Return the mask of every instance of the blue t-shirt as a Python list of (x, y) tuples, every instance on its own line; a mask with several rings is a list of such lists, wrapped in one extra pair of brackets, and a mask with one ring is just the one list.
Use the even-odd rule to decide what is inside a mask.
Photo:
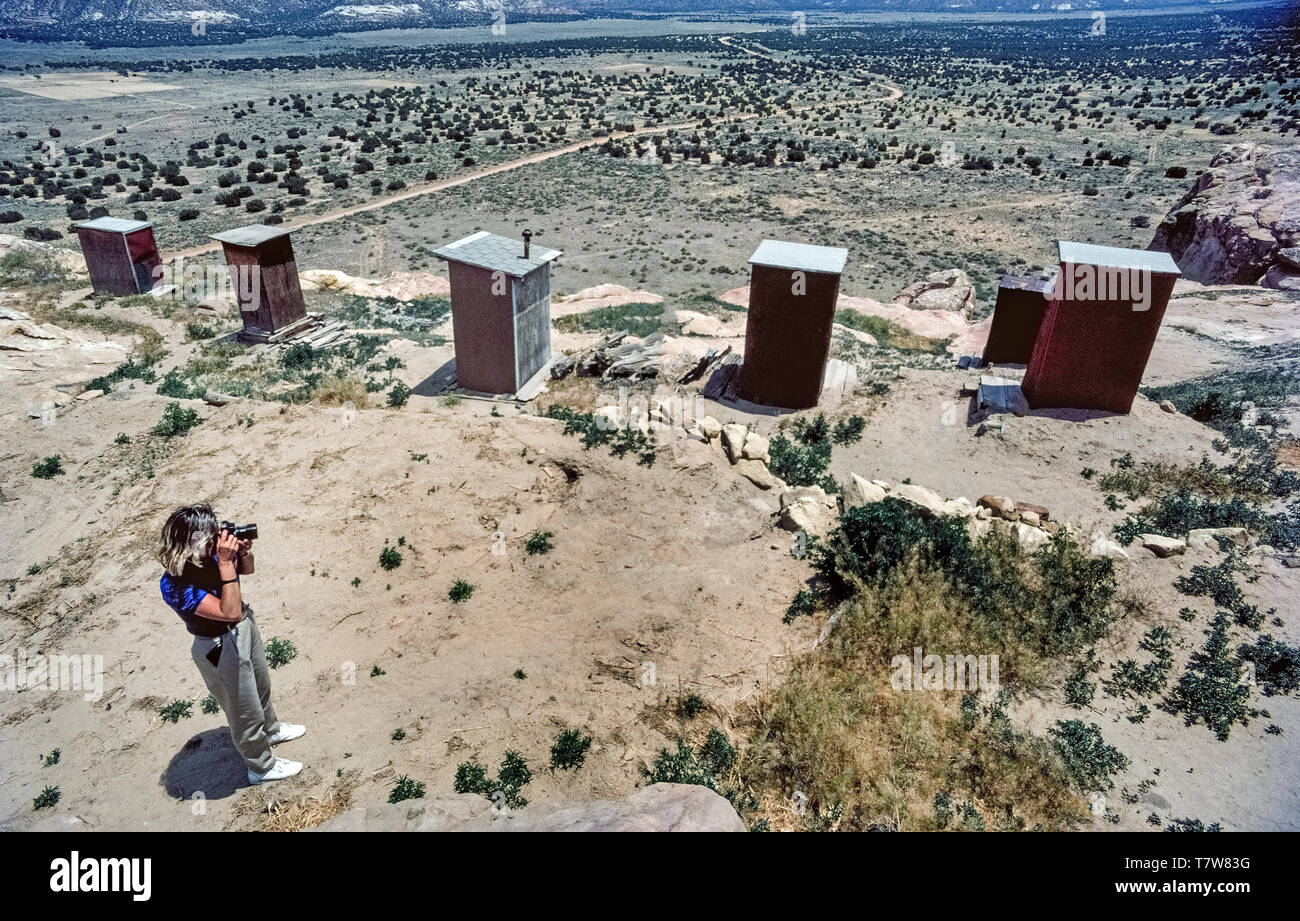
[(219, 569), (213, 556), (213, 565), (200, 567), (188, 562), (179, 578), (165, 572), (159, 581), (163, 599), (182, 619), (191, 633), (200, 636), (217, 636), (229, 629), (229, 624), (203, 617), (196, 612), (204, 597), (211, 594), (220, 599), (223, 587)]

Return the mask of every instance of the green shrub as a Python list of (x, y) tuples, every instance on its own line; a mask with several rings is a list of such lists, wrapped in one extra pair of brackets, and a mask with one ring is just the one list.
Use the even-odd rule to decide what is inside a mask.
[(407, 800), (425, 798), (425, 788), (423, 783), (416, 781), (403, 774), (399, 776), (393, 789), (388, 798), (390, 805)]
[(57, 804), (61, 798), (61, 794), (57, 786), (51, 786), (47, 785), (38, 796), (33, 799), (33, 811), (45, 808), (51, 808)]
[(276, 669), (291, 662), (297, 656), (298, 652), (295, 645), (290, 641), (275, 637), (265, 643), (265, 654), (268, 666), (272, 669)]
[(679, 718), (687, 720), (691, 719), (703, 712), (707, 707), (706, 703), (700, 695), (692, 693), (687, 695), (679, 700), (676, 709), (676, 713)]
[(783, 618), (783, 623), (788, 624), (800, 616), (809, 616), (816, 610), (816, 597), (810, 590), (802, 589), (797, 591)]
[(469, 599), (473, 594), (475, 587), (466, 581), (458, 578), (449, 589), (448, 596), (453, 603), (460, 603)]
[(1256, 680), (1265, 696), (1286, 695), (1300, 689), (1300, 647), (1291, 646), (1266, 634), (1259, 636), (1255, 644), (1242, 644), (1237, 651), (1242, 659), (1253, 662), (1256, 667)]
[(403, 558), (401, 553), (395, 547), (389, 546), (385, 546), (381, 551), (379, 558), (379, 563), (382, 569), (386, 571), (391, 571), (397, 568), (402, 564)]
[(166, 722), (177, 723), (181, 718), (191, 718), (192, 701), (178, 699), (171, 702), (160, 709), (159, 714), (162, 721)]
[(409, 399), (411, 391), (409, 386), (400, 381), (396, 381), (387, 395), (387, 406), (394, 408), (399, 408), (405, 406)]
[(209, 693), (201, 702), (200, 706), (202, 714), (215, 714), (220, 709), (217, 701), (213, 695)]
[(586, 755), (591, 745), (593, 739), (589, 736), (583, 736), (580, 731), (573, 729), (566, 729), (560, 733), (551, 749), (551, 765), (552, 769), (566, 770), (579, 768), (584, 763)]
[(36, 478), (47, 479), (51, 479), (56, 476), (65, 474), (60, 455), (56, 455), (45, 458), (34, 465), (32, 469), (32, 476)]
[(1058, 721), (1049, 731), (1057, 751), (1064, 763), (1066, 769), (1080, 792), (1088, 792), (1113, 788), (1112, 776), (1128, 768), (1129, 760), (1115, 748), (1104, 743), (1099, 725), (1085, 724), (1078, 720)]
[(1246, 705), (1251, 693), (1249, 687), (1239, 682), (1239, 665), (1229, 655), (1228, 622), (1226, 614), (1218, 613), (1212, 622), (1205, 646), (1192, 656), (1185, 673), (1162, 704), (1162, 709), (1184, 716), (1186, 726), (1204, 723), (1220, 741), (1226, 741), (1234, 724), (1248, 725), (1250, 718), (1257, 715), (1257, 711)]
[(525, 543), (525, 551), (529, 556), (546, 554), (554, 548), (550, 538), (554, 536), (552, 532), (546, 531), (534, 531), (527, 539)]
[(159, 423), (151, 429), (151, 434), (169, 438), (186, 435), (191, 429), (203, 421), (195, 410), (183, 408), (179, 403), (174, 402), (168, 404)]

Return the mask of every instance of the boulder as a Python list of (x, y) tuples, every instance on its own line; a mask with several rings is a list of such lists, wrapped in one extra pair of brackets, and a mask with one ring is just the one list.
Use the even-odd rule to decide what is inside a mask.
[(932, 516), (941, 516), (949, 513), (946, 509), (946, 503), (942, 496), (932, 490), (913, 484), (907, 483), (898, 485), (892, 494), (920, 511), (923, 515)]
[(1009, 521), (1014, 521), (1017, 517), (1017, 508), (1014, 500), (1004, 497), (989, 495), (984, 495), (977, 501), (977, 505), (988, 509), (997, 516)]
[(1019, 514), (1020, 521), (1035, 528), (1041, 527), (1041, 519), (1038, 513), (1028, 510), (1022, 510)]
[(769, 440), (755, 432), (751, 431), (746, 434), (743, 444), (742, 453), (742, 458), (760, 461), (765, 464), (770, 463)]
[(722, 426), (720, 422), (711, 416), (705, 416), (697, 420), (700, 429), (708, 440), (712, 440), (717, 439), (720, 435), (722, 430)]
[(977, 513), (977, 507), (968, 499), (964, 497), (958, 497), (944, 502), (942, 514), (952, 516), (967, 518), (975, 517)]
[(1158, 557), (1165, 558), (1170, 556), (1183, 554), (1187, 548), (1187, 544), (1184, 540), (1151, 533), (1144, 533), (1139, 536), (1143, 546)]
[(1032, 503), (1025, 502), (1017, 500), (1015, 504), (1016, 513), (1031, 512), (1037, 515), (1041, 521), (1047, 521), (1050, 517), (1050, 512), (1046, 507)]
[(594, 801), (571, 805), (534, 803), (522, 810), (505, 810), (495, 814), (492, 802), (476, 794), (453, 795), (359, 808), (343, 813), (308, 831), (318, 832), (393, 831), (446, 832), (450, 831), (595, 832), (653, 831), (742, 832), (747, 830), (735, 810), (724, 797), (706, 787), (692, 784), (657, 783), (637, 790), (623, 799)]
[(781, 494), (779, 526), (790, 531), (797, 531), (801, 530), (810, 535), (823, 535), (833, 527), (837, 516), (837, 503), (834, 496), (829, 496), (818, 487), (794, 487)]
[(1093, 556), (1117, 559), (1129, 559), (1128, 551), (1115, 540), (1103, 534), (1097, 534), (1091, 541), (1089, 547), (1089, 553)]
[(1031, 551), (1049, 542), (1051, 538), (1043, 530), (1022, 522), (1012, 524), (1012, 531), (1022, 549)]
[(868, 504), (883, 500), (886, 495), (886, 491), (878, 485), (859, 476), (851, 473), (850, 480), (845, 489), (844, 497), (847, 506), (854, 506)]
[(1274, 286), (1294, 272), (1289, 255), (1282, 254), (1300, 245), (1300, 149), (1293, 146), (1264, 151), (1247, 142), (1222, 149), (1158, 227), (1149, 249), (1167, 251), (1173, 256), (1185, 279), (1213, 285), (1253, 285), (1266, 276)]
[(742, 458), (736, 462), (734, 466), (735, 472), (761, 488), (767, 490), (784, 487), (784, 483), (772, 474), (764, 463), (755, 459)]
[(722, 444), (729, 460), (734, 464), (742, 458), (746, 431), (746, 426), (736, 423), (731, 423), (721, 427)]
[(1249, 535), (1245, 528), (1239, 527), (1225, 527), (1221, 528), (1194, 529), (1189, 532), (1187, 538), (1187, 546), (1195, 548), (1203, 548), (1218, 549), (1219, 545), (1218, 538), (1222, 537), (1229, 540), (1238, 547), (1245, 547), (1249, 542)]
[(966, 272), (960, 269), (946, 269), (927, 275), (925, 279), (907, 286), (893, 298), (893, 303), (915, 310), (934, 310), (967, 315), (975, 304), (975, 288)]

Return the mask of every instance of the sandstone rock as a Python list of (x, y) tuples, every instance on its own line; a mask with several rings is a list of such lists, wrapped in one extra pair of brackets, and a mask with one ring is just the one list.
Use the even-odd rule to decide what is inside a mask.
[(968, 518), (975, 517), (978, 508), (968, 499), (964, 497), (957, 497), (944, 503), (943, 510), (944, 515)]
[(731, 423), (723, 426), (721, 432), (722, 443), (728, 458), (733, 464), (742, 457), (746, 430), (746, 426), (736, 423)]
[(1186, 550), (1187, 546), (1186, 542), (1182, 539), (1167, 537), (1163, 535), (1145, 533), (1138, 536), (1144, 546), (1158, 557), (1165, 558), (1170, 556), (1183, 554)]
[(743, 822), (724, 797), (700, 785), (659, 783), (637, 790), (624, 799), (595, 801), (573, 805), (535, 803), (522, 810), (508, 810), (495, 815), (491, 801), (475, 794), (436, 797), (350, 810), (320, 825), (314, 832), (363, 831), (607, 831), (746, 831)]
[(851, 473), (844, 496), (847, 506), (854, 506), (867, 504), (883, 500), (886, 495), (886, 491), (878, 485), (859, 476)]
[(1023, 550), (1031, 551), (1049, 542), (1050, 538), (1045, 532), (1038, 528), (1022, 522), (1012, 524), (1013, 533)]
[(1178, 410), (1170, 400), (1167, 399), (1160, 402), (1159, 405), (1160, 409), (1167, 413), (1173, 414), (1177, 414)]
[(787, 530), (794, 531), (802, 530), (811, 535), (823, 535), (833, 527), (836, 518), (837, 504), (835, 496), (829, 496), (818, 487), (796, 487), (782, 493), (780, 497), (781, 512), (778, 521), (779, 526)]
[(700, 429), (708, 440), (717, 439), (720, 435), (722, 430), (722, 426), (720, 422), (711, 416), (705, 416), (697, 420)]
[(1187, 546), (1195, 548), (1203, 548), (1218, 549), (1219, 543), (1217, 538), (1221, 537), (1231, 540), (1236, 546), (1243, 547), (1249, 543), (1249, 535), (1245, 528), (1237, 527), (1225, 527), (1221, 528), (1195, 529), (1189, 531), (1187, 538)]
[(987, 508), (994, 514), (1008, 521), (1016, 521), (1017, 511), (1015, 500), (1004, 497), (989, 495), (984, 495), (977, 501), (977, 505)]
[(745, 437), (742, 449), (742, 458), (761, 461), (765, 464), (770, 462), (769, 447), (769, 439), (750, 430)]
[(76, 400), (83, 401), (88, 401), (103, 396), (104, 392), (102, 389), (93, 389), (91, 390), (87, 390), (77, 396)]
[(1108, 557), (1114, 559), (1129, 559), (1128, 552), (1122, 545), (1103, 534), (1098, 534), (1092, 540), (1089, 547), (1089, 553), (1094, 556)]
[(764, 463), (755, 459), (742, 458), (735, 463), (735, 472), (761, 488), (767, 490), (783, 487), (783, 482), (772, 474)]
[(1149, 248), (1170, 252), (1186, 279), (1207, 284), (1253, 285), (1279, 264), (1284, 270), (1272, 277), (1272, 282), (1291, 274), (1281, 252), (1300, 245), (1300, 148), (1285, 147), (1272, 151), (1257, 150), (1253, 144), (1236, 144), (1222, 150), (1160, 224)]
[(893, 495), (919, 510), (925, 515), (936, 516), (947, 514), (943, 497), (931, 490), (914, 484), (901, 484), (893, 491)]
[(948, 269), (929, 274), (924, 280), (909, 285), (893, 298), (894, 303), (916, 310), (937, 310), (967, 315), (975, 303), (975, 289), (969, 277), (962, 269)]
[(886, 481), (876, 479), (871, 481), (871, 483), (888, 493), (891, 491), (891, 484)]
[(1035, 512), (1028, 510), (1024, 510), (1019, 513), (1020, 521), (1026, 524), (1036, 528), (1040, 527), (1041, 523), (1040, 516)]
[(1045, 507), (1037, 504), (1025, 502), (1017, 500), (1015, 503), (1015, 509), (1017, 513), (1032, 512), (1037, 515), (1041, 521), (1047, 521), (1050, 517), (1050, 511)]

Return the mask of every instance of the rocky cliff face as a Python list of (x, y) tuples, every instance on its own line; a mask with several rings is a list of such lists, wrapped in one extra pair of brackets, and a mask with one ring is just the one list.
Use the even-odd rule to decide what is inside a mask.
[(568, 806), (529, 805), (526, 809), (495, 814), (491, 803), (481, 796), (470, 794), (415, 800), (351, 810), (324, 823), (314, 831), (710, 831), (747, 831), (742, 821), (725, 798), (701, 785), (658, 783), (638, 790), (623, 800), (596, 801)]
[(1212, 159), (1209, 168), (1163, 220), (1149, 248), (1170, 252), (1187, 279), (1209, 284), (1257, 284), (1285, 290), (1300, 290), (1300, 149), (1264, 151), (1249, 143), (1228, 146)]

